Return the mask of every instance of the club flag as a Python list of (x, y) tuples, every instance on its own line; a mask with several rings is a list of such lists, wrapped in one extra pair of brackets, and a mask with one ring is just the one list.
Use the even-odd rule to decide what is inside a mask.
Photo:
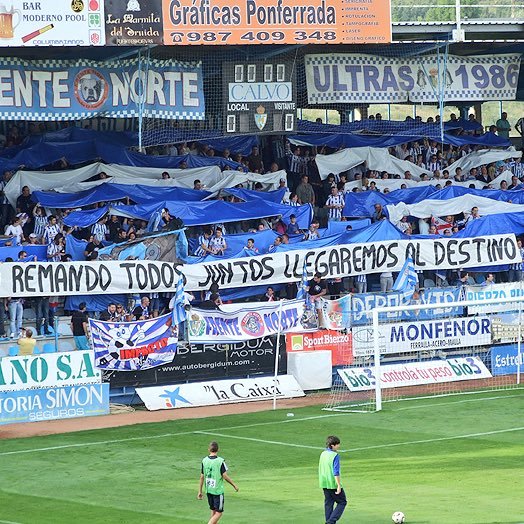
[(418, 283), (418, 277), (414, 265), (413, 259), (408, 256), (391, 290), (400, 292), (404, 301), (405, 301), (411, 298), (415, 290)]
[(302, 277), (302, 279), (299, 285), (297, 294), (296, 298), (299, 299), (304, 300), (308, 298), (308, 295), (306, 289), (308, 286), (309, 281), (308, 278), (307, 267), (305, 261), (304, 261)]
[(95, 366), (100, 369), (105, 369), (117, 371), (134, 371), (148, 369), (172, 362), (176, 354), (178, 342), (178, 331), (177, 326), (173, 324), (171, 313), (155, 318), (132, 322), (109, 322), (89, 319), (89, 324), (93, 349), (95, 357)]
[(185, 307), (184, 286), (184, 276), (180, 275), (177, 283), (175, 297), (174, 306), (172, 312), (172, 321), (174, 326), (177, 326), (186, 320), (187, 314)]

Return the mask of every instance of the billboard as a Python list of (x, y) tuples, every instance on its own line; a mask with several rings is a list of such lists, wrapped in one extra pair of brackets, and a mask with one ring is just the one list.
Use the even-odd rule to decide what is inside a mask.
[(204, 100), (201, 63), (155, 60), (150, 60), (147, 71), (141, 68), (139, 59), (135, 59), (107, 62), (98, 62), (86, 60), (45, 60), (28, 62), (24, 60), (11, 58), (0, 58), (2, 77), (0, 96), (0, 116), (12, 120), (67, 120), (100, 116), (130, 118), (138, 116), (194, 120), (204, 119)]
[(107, 45), (117, 45), (130, 46), (139, 45), (162, 44), (163, 40), (162, 7), (162, 0), (105, 0), (105, 33)]
[(104, 19), (104, 0), (44, 0), (34, 1), (10, 0), (5, 2), (6, 5), (0, 4), (0, 47), (11, 46), (15, 47), (86, 46), (105, 46)]
[(136, 391), (148, 410), (173, 409), (179, 408), (216, 405), (254, 401), (271, 400), (275, 397), (280, 399), (304, 396), (304, 393), (293, 376), (289, 375), (283, 375), (276, 378), (272, 377), (246, 378), (231, 380), (224, 380), (208, 382), (201, 382), (168, 386), (144, 388), (137, 388)]
[(101, 383), (101, 372), (95, 368), (93, 351), (87, 351), (77, 351), (62, 353), (54, 353), (0, 358), (0, 392), (21, 390), (33, 388), (58, 387), (71, 386), (83, 384)]
[[(113, 373), (110, 377), (111, 387), (115, 388), (130, 385), (150, 385), (171, 384), (179, 382), (242, 377), (242, 376), (272, 373), (274, 368), (276, 345), (276, 337), (265, 337), (257, 339), (244, 341), (232, 344), (223, 343), (201, 344), (193, 344), (182, 341), (178, 344), (177, 353), (173, 362), (153, 369), (122, 373)], [(286, 373), (285, 338), (281, 336), (279, 354), (279, 374)]]
[(392, 38), (390, 0), (328, 0), (252, 0), (236, 3), (232, 3), (227, 0), (163, 0), (164, 45), (207, 45), (310, 44), (359, 43), (390, 43)]
[(269, 61), (263, 63), (227, 62), (223, 63), (223, 84), (224, 112), (225, 118), (224, 125), (227, 133), (243, 134), (286, 132), (296, 131), (296, 94), (295, 67), (291, 61)]
[(109, 384), (99, 384), (53, 387), (16, 391), (0, 392), (0, 425), (4, 424), (73, 418), (109, 414)]

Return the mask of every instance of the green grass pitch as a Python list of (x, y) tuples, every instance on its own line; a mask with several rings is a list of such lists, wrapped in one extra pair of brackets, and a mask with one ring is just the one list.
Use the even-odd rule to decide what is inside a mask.
[(286, 410), (141, 425), (35, 438), (0, 441), (0, 523), (42, 524), (121, 523), (129, 524), (190, 523), (208, 522), (207, 502), (196, 500), (200, 462), (210, 440), (217, 440), (240, 492), (236, 493), (226, 485), (224, 523), (263, 524), (281, 523), (318, 524), (323, 522), (323, 496), (317, 485), (317, 459), (328, 433), (341, 437), (342, 478), (350, 503), (340, 523), (375, 524), (391, 522), (391, 514), (398, 509), (405, 513), (407, 524), (448, 523), (457, 524), (524, 523), (522, 491), (524, 484), (524, 390), (515, 390), (389, 403), (381, 413), (353, 414), (327, 412), (317, 407), (298, 409), (288, 418)]

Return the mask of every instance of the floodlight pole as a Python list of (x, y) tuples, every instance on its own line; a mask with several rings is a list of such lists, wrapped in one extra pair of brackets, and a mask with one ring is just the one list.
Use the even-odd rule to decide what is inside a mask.
[(273, 388), (274, 386), (273, 399), (273, 410), (276, 410), (277, 398), (277, 380), (278, 374), (279, 352), (280, 341), (282, 326), (281, 326), (283, 298), (279, 302), (278, 325), (278, 329), (277, 333), (275, 353), (274, 368), (274, 381)]

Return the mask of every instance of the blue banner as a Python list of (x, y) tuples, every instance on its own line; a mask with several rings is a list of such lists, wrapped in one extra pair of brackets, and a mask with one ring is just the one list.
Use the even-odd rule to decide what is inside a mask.
[(131, 371), (148, 369), (172, 362), (176, 354), (178, 342), (178, 327), (173, 325), (171, 313), (157, 318), (132, 322), (106, 322), (89, 319), (89, 323), (93, 348), (95, 353), (95, 364), (97, 368), (124, 371)]
[(491, 370), (493, 376), (498, 375), (517, 374), (517, 368), (520, 367), (520, 372), (524, 371), (524, 354), (521, 347), (520, 360), (519, 357), (517, 344), (507, 345), (495, 346), (491, 348)]
[[(352, 325), (361, 325), (371, 323), (371, 309), (378, 307), (382, 307), (399, 306), (403, 304), (402, 293), (390, 292), (388, 293), (377, 293), (355, 294), (352, 297), (351, 308), (351, 321)], [(447, 316), (456, 316), (461, 315), (463, 311), (463, 307), (444, 307), (441, 309), (428, 309), (424, 310), (389, 312), (387, 320), (391, 321), (410, 320), (422, 320)], [(420, 304), (446, 303), (460, 300), (460, 296), (461, 289), (456, 287), (448, 288), (429, 288), (420, 293)], [(416, 302), (409, 300), (404, 304), (415, 304)]]
[(109, 383), (102, 384), (89, 384), (73, 386), (41, 388), (26, 390), (0, 392), (0, 425), (14, 423), (31, 422), (82, 417), (109, 414)]
[(0, 99), (0, 115), (9, 120), (69, 120), (102, 116), (126, 118), (141, 116), (181, 120), (203, 120), (205, 115), (202, 70), (200, 62), (188, 62), (149, 60), (147, 69), (142, 67), (138, 59), (100, 63), (83, 60), (70, 61), (60, 60), (32, 62), (11, 58), (1, 58), (0, 65), (2, 72), (2, 95)]

